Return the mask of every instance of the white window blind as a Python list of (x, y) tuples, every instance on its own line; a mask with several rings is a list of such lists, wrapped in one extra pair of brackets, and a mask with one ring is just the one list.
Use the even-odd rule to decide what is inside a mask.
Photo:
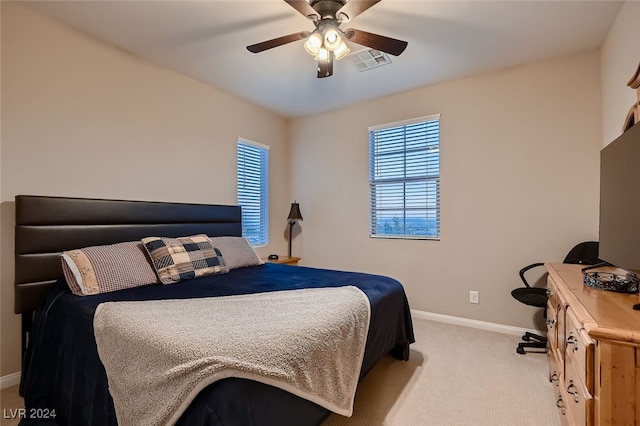
[(439, 239), (440, 231), (440, 163), (439, 147), (440, 137), (439, 114), (431, 116), (373, 127), (369, 128), (370, 237)]
[(238, 204), (242, 209), (242, 235), (249, 240), (252, 245), (267, 245), (269, 240), (268, 193), (268, 161), (269, 147), (261, 144), (239, 138), (237, 145), (237, 190)]

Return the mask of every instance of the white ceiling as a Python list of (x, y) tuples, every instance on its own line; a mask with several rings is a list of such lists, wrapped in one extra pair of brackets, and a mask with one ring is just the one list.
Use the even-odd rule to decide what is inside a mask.
[[(354, 28), (408, 41), (408, 49), (399, 57), (390, 56), (393, 64), (361, 72), (344, 60), (335, 63), (333, 77), (317, 80), (315, 60), (305, 52), (302, 40), (257, 54), (249, 53), (244, 46), (296, 32), (313, 30), (313, 24), (282, 0), (184, 1), (42, 1), (26, 3), (29, 7), (141, 57), (261, 106), (286, 117), (297, 117), (321, 112), (422, 86), (538, 60), (594, 49), (601, 46), (623, 3), (619, 1), (470, 1), (384, 0), (341, 27)], [(352, 52), (362, 50), (361, 46), (350, 44)]]

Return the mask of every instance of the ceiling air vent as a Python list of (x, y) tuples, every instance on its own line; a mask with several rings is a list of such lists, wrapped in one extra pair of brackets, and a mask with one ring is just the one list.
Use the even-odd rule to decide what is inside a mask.
[(346, 57), (354, 66), (357, 70), (361, 72), (392, 63), (386, 53), (380, 51), (375, 49), (366, 49), (351, 54)]

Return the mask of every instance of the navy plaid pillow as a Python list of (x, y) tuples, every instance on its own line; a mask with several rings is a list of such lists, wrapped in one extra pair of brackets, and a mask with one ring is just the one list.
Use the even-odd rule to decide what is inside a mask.
[(170, 238), (160, 237), (146, 237), (141, 240), (151, 259), (154, 268), (160, 281), (164, 284), (170, 284), (185, 280), (213, 274), (221, 274), (229, 272), (221, 253), (212, 243), (208, 236), (203, 234), (189, 237)]

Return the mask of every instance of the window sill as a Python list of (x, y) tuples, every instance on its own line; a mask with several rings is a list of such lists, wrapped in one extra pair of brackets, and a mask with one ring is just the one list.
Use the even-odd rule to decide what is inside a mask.
[(382, 235), (371, 235), (370, 233), (369, 237), (371, 238), (378, 239), (393, 239), (416, 240), (423, 240), (440, 241), (440, 237), (417, 236), (404, 236)]

